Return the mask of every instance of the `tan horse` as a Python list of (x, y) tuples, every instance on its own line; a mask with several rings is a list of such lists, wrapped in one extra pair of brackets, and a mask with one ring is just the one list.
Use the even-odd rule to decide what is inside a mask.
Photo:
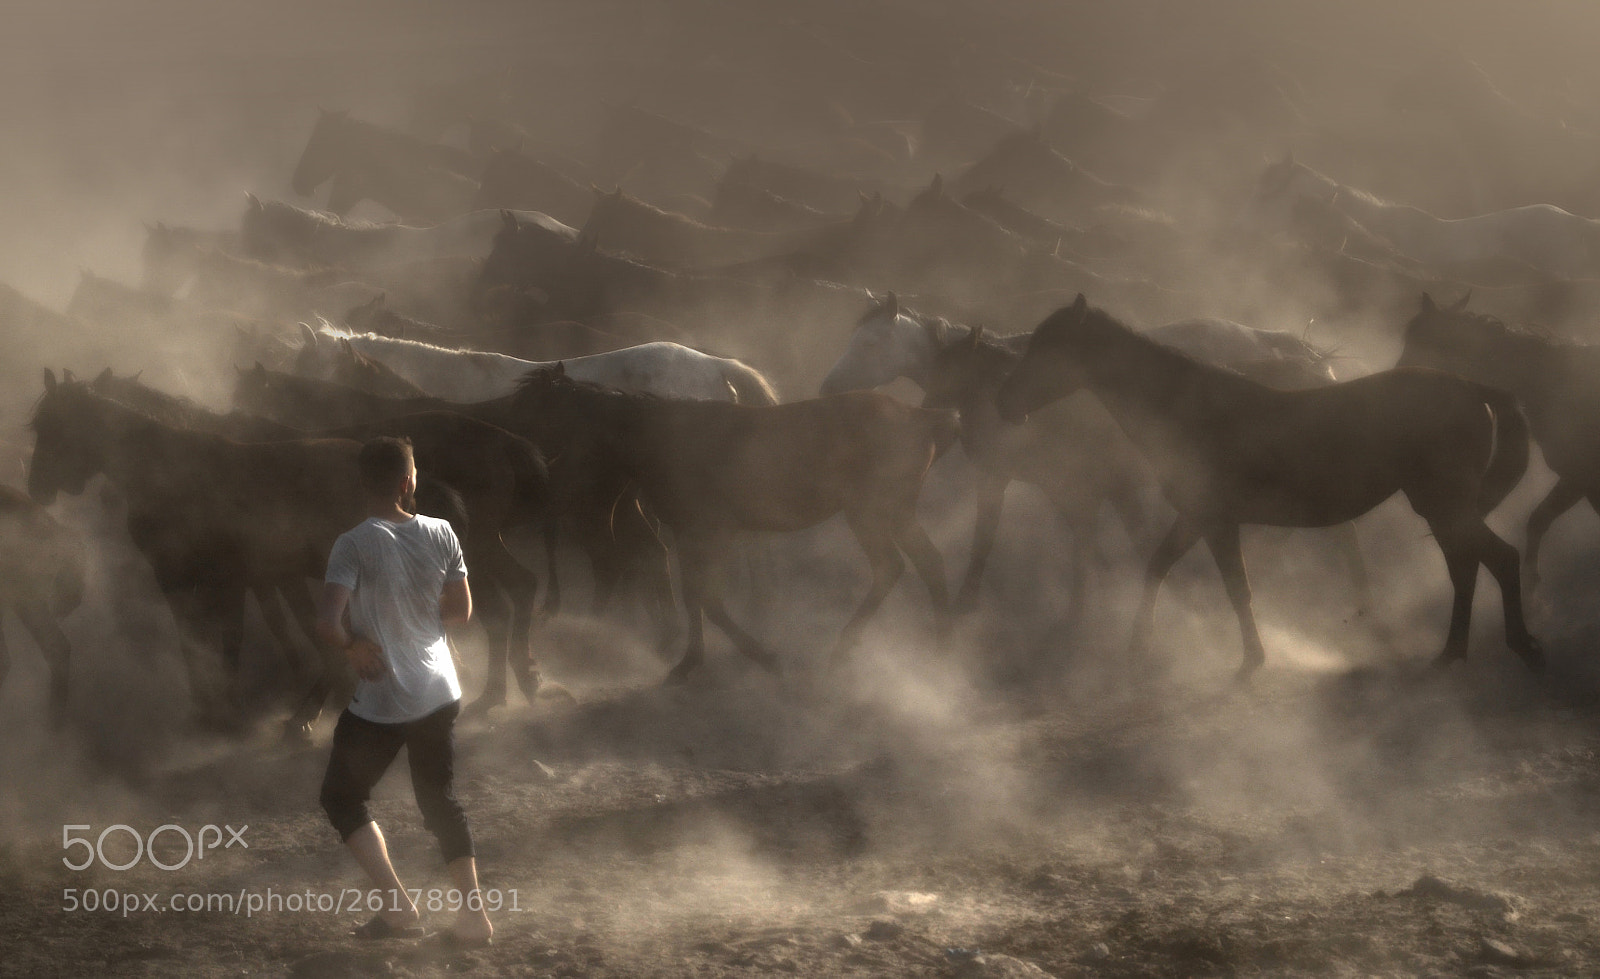
[(1534, 669), (1542, 667), (1542, 650), (1525, 625), (1517, 552), (1485, 525), (1482, 516), (1502, 501), (1527, 469), (1527, 426), (1511, 394), (1435, 371), (1395, 370), (1311, 390), (1283, 392), (1197, 361), (1141, 335), (1078, 297), (1074, 305), (1050, 316), (1037, 327), (1019, 365), (1001, 387), (997, 399), (1002, 416), (1018, 422), (1029, 412), (1086, 386), (1099, 398), (1150, 462), (1179, 516), (1150, 561), (1131, 646), (1140, 653), (1149, 640), (1158, 588), (1175, 562), (1203, 537), (1211, 550), (1239, 620), (1244, 648), (1243, 676), (1265, 662), (1240, 545), (1240, 524), (1312, 527), (1348, 522), (1400, 491), (1428, 523), (1447, 563), (1455, 594), (1449, 633), (1437, 664), (1465, 658), (1477, 567), (1485, 564), (1501, 586), (1508, 644)]

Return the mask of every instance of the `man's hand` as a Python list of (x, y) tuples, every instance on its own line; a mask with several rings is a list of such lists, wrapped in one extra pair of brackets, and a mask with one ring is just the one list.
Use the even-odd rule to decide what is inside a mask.
[(354, 671), (360, 679), (371, 682), (378, 680), (387, 672), (388, 667), (381, 647), (370, 640), (357, 636), (345, 649), (346, 655)]

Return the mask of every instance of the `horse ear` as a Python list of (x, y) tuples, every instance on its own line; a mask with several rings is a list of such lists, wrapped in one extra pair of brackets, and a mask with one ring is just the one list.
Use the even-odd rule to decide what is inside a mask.
[(1075, 318), (1080, 320), (1086, 317), (1088, 308), (1086, 298), (1084, 294), (1080, 292), (1077, 296), (1071, 308)]
[(510, 209), (501, 209), (500, 214), (502, 223), (502, 227), (506, 230), (515, 232), (518, 228), (518, 223), (515, 215)]
[(942, 173), (935, 172), (929, 187), (930, 192), (936, 196), (942, 195), (943, 187)]
[(1453, 313), (1458, 313), (1465, 310), (1471, 298), (1471, 290), (1469, 289), (1461, 298), (1461, 299), (1451, 306), (1449, 311)]
[(1437, 310), (1437, 306), (1429, 293), (1425, 291), (1422, 295), (1421, 300), (1421, 311), (1424, 313), (1430, 313)]
[(57, 388), (57, 381), (53, 371), (49, 368), (44, 368), (42, 372), (45, 391), (47, 395), (53, 394)]
[(113, 373), (110, 367), (106, 367), (96, 379), (94, 384), (98, 386), (110, 382), (114, 377)]
[(250, 211), (259, 212), (264, 210), (264, 205), (257, 196), (252, 193), (247, 191), (245, 195), (247, 199), (247, 204)]
[(318, 338), (316, 332), (307, 324), (302, 322), (297, 324), (302, 334), (305, 345), (313, 348), (317, 346), (318, 342)]
[(977, 350), (983, 333), (983, 326), (980, 324), (969, 329), (967, 334), (962, 341), (968, 350)]
[(255, 361), (253, 370), (256, 375), (265, 375), (266, 369), (262, 363), (259, 360)]
[(62, 383), (72, 383), (76, 380), (73, 372), (69, 369), (64, 369), (62, 373)]
[(562, 377), (566, 377), (566, 371), (564, 361), (557, 361), (552, 370), (552, 372), (555, 376)]
[[(136, 371), (134, 375), (132, 375), (132, 380), (136, 382), (141, 378), (142, 374), (142, 369), (138, 370), (140, 371)], [(108, 367), (106, 370), (106, 374), (110, 375), (110, 370)]]
[(897, 318), (900, 312), (897, 294), (893, 291), (889, 291), (886, 296), (883, 306), (884, 312), (892, 319)]

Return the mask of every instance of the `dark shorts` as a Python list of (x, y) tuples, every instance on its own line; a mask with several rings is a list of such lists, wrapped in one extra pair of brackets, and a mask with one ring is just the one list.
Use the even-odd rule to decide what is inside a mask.
[(392, 763), (402, 746), (406, 748), (414, 793), (426, 827), (438, 838), (445, 862), (474, 855), (473, 842), (464, 812), (455, 796), (453, 785), (454, 746), (453, 725), (461, 709), (457, 700), (418, 720), (395, 724), (375, 723), (344, 709), (336, 725), (330, 757), (319, 800), (342, 841), (372, 820), (367, 807), (371, 791)]

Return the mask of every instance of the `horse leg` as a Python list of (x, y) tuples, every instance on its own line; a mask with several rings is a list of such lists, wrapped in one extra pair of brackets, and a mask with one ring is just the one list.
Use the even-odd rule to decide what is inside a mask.
[(1251, 591), (1241, 549), (1239, 525), (1230, 523), (1206, 533), (1205, 539), (1221, 574), (1226, 591), (1236, 613), (1244, 649), (1244, 659), (1238, 674), (1241, 679), (1246, 678), (1264, 663), (1264, 652), (1253, 615)]
[(706, 556), (699, 545), (694, 543), (680, 543), (679, 555), (684, 603), (687, 615), (687, 641), (684, 655), (669, 673), (664, 682), (667, 686), (685, 683), (689, 673), (704, 661), (704, 634), (703, 621), (704, 595), (706, 588)]
[(316, 613), (315, 605), (303, 581), (295, 580), (281, 584), (279, 590), (297, 624), (311, 640), (318, 657), (319, 667), (309, 688), (285, 724), (284, 733), (287, 738), (309, 740), (310, 732), (317, 722), (330, 696), (342, 691), (345, 701), (353, 691), (353, 683), (344, 654), (339, 650), (324, 646), (316, 637), (315, 623)]
[(665, 658), (683, 635), (684, 627), (678, 616), (673, 591), (670, 555), (656, 542), (639, 555), (638, 571), (642, 593), (641, 598), (655, 633), (658, 654)]
[(1519, 557), (1514, 546), (1500, 538), (1477, 516), (1467, 526), (1468, 539), (1475, 550), (1476, 556), (1500, 585), (1507, 645), (1522, 658), (1529, 669), (1535, 672), (1542, 671), (1544, 664), (1542, 645), (1529, 631), (1525, 620)]
[(927, 588), (934, 609), (938, 631), (942, 639), (948, 632), (951, 609), (944, 559), (924, 530), (913, 517), (903, 523), (895, 536), (895, 542), (910, 560), (915, 570)]
[[(49, 716), (52, 727), (59, 729), (65, 725), (69, 703), (70, 665), (71, 645), (55, 617), (42, 602), (25, 602), (17, 605), (14, 610), (18, 618), (44, 654), (49, 668), (50, 680)], [(3, 679), (5, 664), (4, 638), (0, 636), (0, 679)]]
[(1585, 496), (1584, 490), (1572, 479), (1562, 477), (1532, 512), (1528, 522), (1524, 560), (1527, 590), (1530, 594), (1537, 589), (1539, 582), (1538, 560), (1543, 538), (1557, 518), (1571, 508)]
[[(3, 623), (0, 623), (0, 689), (2, 689), (10, 668), (10, 655), (4, 632)], [(3, 613), (3, 606), (0, 606), (0, 613)]]
[(706, 553), (701, 562), (703, 573), (700, 603), (706, 617), (726, 635), (743, 655), (772, 673), (781, 673), (781, 668), (777, 658), (746, 630), (734, 621), (725, 606), (723, 599), (724, 584), (720, 572), (725, 566), (724, 556), (728, 550), (728, 542), (720, 539)]
[(872, 574), (872, 584), (868, 593), (841, 632), (832, 651), (830, 662), (836, 667), (845, 662), (858, 641), (865, 624), (876, 612), (903, 572), (904, 561), (895, 545), (892, 533), (877, 519), (869, 516), (850, 514), (846, 519), (868, 559)]
[(241, 583), (225, 582), (212, 589), (208, 614), (212, 622), (212, 634), (225, 668), (225, 705), (235, 721), (242, 721), (242, 712), (245, 705), (240, 671), (246, 586)]
[(1002, 512), (1007, 480), (984, 477), (977, 488), (978, 509), (968, 565), (955, 601), (955, 613), (965, 615), (975, 610), (980, 583), (993, 549)]
[(1143, 595), (1135, 620), (1127, 654), (1130, 659), (1143, 656), (1147, 650), (1153, 627), (1155, 605), (1160, 586), (1173, 567), (1200, 539), (1200, 535), (1188, 518), (1180, 514), (1153, 553), (1147, 565)]
[[(474, 591), (475, 618), (481, 623), (487, 642), (487, 672), (484, 691), (464, 711), (464, 716), (475, 716), (507, 704), (508, 639), (511, 602), (495, 570), (485, 567), (479, 573), (479, 588)], [(475, 554), (469, 561), (469, 567), (483, 565), (475, 559), (482, 555)]]
[(312, 664), (307, 662), (302, 655), (303, 650), (289, 628), (289, 622), (278, 594), (278, 587), (259, 585), (252, 588), (265, 625), (274, 642), (278, 647), (293, 672), (301, 677)]

